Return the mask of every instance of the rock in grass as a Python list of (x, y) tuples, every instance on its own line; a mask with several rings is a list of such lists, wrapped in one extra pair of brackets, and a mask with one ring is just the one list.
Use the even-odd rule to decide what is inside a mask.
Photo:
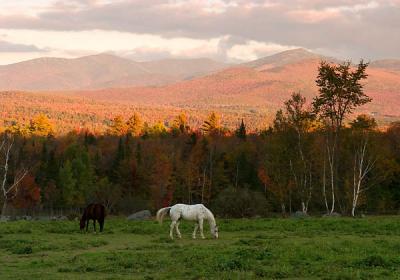
[(59, 216), (54, 216), (50, 218), (50, 220), (55, 221), (64, 221), (69, 219), (65, 216), (61, 215)]
[(51, 217), (49, 216), (35, 216), (33, 219), (33, 220), (38, 221), (47, 221), (51, 220)]
[(341, 217), (342, 215), (340, 213), (334, 212), (333, 213), (325, 214), (324, 213), (323, 217)]
[(309, 216), (308, 214), (301, 211), (297, 211), (290, 216), (293, 218), (308, 218)]
[(144, 210), (134, 213), (127, 217), (127, 220), (143, 220), (150, 219), (151, 217), (151, 212), (148, 210)]
[(1, 222), (5, 222), (12, 221), (12, 217), (10, 216), (2, 216), (0, 219)]

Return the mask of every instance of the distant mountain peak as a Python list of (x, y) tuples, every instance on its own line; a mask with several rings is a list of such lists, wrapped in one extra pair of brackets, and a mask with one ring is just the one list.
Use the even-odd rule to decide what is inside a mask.
[(269, 69), (283, 66), (288, 64), (300, 62), (304, 60), (313, 59), (320, 59), (324, 58), (324, 56), (314, 53), (306, 49), (302, 48), (298, 48), (296, 49), (292, 49), (268, 56), (249, 62), (242, 64), (243, 66), (253, 68), (260, 68), (260, 67)]
[(280, 55), (289, 54), (295, 54), (299, 55), (301, 54), (314, 55), (318, 55), (314, 53), (307, 49), (303, 48), (294, 48), (296, 49), (291, 49), (284, 51), (281, 52), (274, 55), (282, 54)]

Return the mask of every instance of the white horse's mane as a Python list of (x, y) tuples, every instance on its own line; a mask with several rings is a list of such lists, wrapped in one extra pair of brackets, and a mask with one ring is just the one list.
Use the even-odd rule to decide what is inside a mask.
[(215, 227), (216, 225), (216, 221), (214, 216), (212, 212), (207, 208), (203, 205), (205, 210), (206, 210), (207, 215), (207, 219), (209, 222), (210, 226)]

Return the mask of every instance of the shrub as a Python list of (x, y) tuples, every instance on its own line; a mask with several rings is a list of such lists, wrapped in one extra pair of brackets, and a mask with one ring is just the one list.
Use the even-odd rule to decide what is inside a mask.
[(11, 252), (14, 254), (32, 254), (33, 252), (33, 250), (31, 246), (19, 246), (21, 247), (16, 247), (11, 249)]
[(72, 221), (79, 220), (80, 218), (79, 214), (75, 213), (71, 213), (67, 215), (67, 219), (70, 221)]
[(260, 192), (252, 191), (245, 188), (235, 188), (231, 187), (222, 191), (217, 197), (213, 204), (213, 208), (218, 215), (225, 217), (252, 217), (257, 215), (264, 216), (267, 214), (269, 207), (268, 202)]
[(390, 265), (390, 263), (380, 255), (371, 255), (360, 261), (359, 264), (360, 266), (371, 267), (386, 267)]

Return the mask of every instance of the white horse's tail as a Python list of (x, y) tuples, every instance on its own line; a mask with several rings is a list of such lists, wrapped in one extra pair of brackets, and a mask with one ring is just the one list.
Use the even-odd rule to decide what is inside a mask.
[(171, 207), (164, 207), (166, 208), (162, 208), (157, 211), (156, 218), (159, 223), (162, 224), (164, 218), (169, 212)]

